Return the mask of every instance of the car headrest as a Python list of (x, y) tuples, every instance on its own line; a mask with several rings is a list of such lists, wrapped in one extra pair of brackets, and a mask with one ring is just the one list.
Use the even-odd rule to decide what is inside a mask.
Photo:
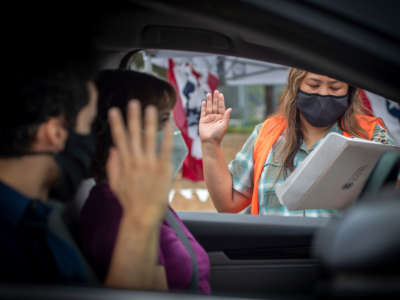
[(374, 194), (370, 194), (359, 203), (349, 209), (342, 218), (333, 220), (316, 234), (313, 244), (313, 255), (319, 259), (326, 268), (334, 272), (338, 272), (385, 274), (400, 274), (400, 190), (395, 190), (393, 187)]

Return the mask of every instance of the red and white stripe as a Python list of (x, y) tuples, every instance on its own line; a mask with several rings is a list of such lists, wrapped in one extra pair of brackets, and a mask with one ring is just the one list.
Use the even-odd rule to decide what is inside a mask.
[(195, 181), (203, 180), (203, 173), (202, 156), (200, 138), (198, 132), (198, 122), (200, 117), (201, 101), (205, 99), (206, 93), (214, 91), (218, 85), (218, 78), (213, 74), (205, 70), (195, 70), (194, 66), (190, 62), (176, 63), (173, 59), (169, 59), (168, 78), (169, 82), (175, 87), (177, 94), (177, 102), (173, 112), (174, 119), (177, 126), (180, 130), (188, 148), (188, 155), (185, 160), (182, 167), (182, 177)]

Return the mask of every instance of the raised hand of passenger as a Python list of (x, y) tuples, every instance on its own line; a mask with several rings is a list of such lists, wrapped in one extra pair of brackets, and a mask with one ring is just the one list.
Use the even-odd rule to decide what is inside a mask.
[(158, 124), (157, 109), (152, 106), (147, 107), (145, 112), (144, 129), (143, 135), (142, 127), (140, 103), (137, 101), (132, 101), (128, 104), (127, 115), (127, 126), (125, 126), (123, 120), (120, 110), (116, 108), (109, 109), (109, 120), (114, 146), (110, 151), (106, 167), (109, 185), (119, 200), (124, 212), (124, 216), (128, 214), (131, 219), (152, 222), (157, 219), (161, 220), (165, 213), (168, 202), (168, 195), (172, 180), (171, 152), (172, 148), (172, 129), (170, 124), (166, 124), (161, 152), (158, 157), (156, 153), (156, 137)]
[(199, 133), (202, 143), (211, 143), (220, 144), (226, 132), (230, 118), (231, 108), (227, 109), (225, 108), (224, 95), (215, 89), (213, 96), (209, 92), (206, 97), (206, 101), (202, 102), (200, 122), (199, 123)]

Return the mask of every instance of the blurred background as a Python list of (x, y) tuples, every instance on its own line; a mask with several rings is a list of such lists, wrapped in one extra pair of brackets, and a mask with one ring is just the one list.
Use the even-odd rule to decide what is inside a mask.
[[(168, 81), (174, 86), (178, 94), (177, 105), (174, 112), (175, 124), (177, 124), (177, 130), (181, 130), (188, 145), (192, 147), (183, 169), (178, 175), (170, 192), (169, 200), (172, 207), (179, 211), (216, 211), (210, 198), (202, 177), (201, 160), (201, 151), (198, 140), (196, 122), (198, 123), (201, 101), (205, 99), (205, 94), (216, 88), (224, 94), (227, 107), (232, 107), (232, 112), (228, 130), (223, 142), (223, 151), (226, 163), (229, 163), (240, 149), (256, 125), (263, 122), (269, 114), (273, 113), (276, 109), (280, 94), (285, 84), (288, 71), (288, 67), (275, 64), (241, 58), (183, 51), (157, 50), (141, 50), (131, 54), (128, 64), (130, 69), (149, 73)], [(175, 111), (181, 107), (181, 113)]]

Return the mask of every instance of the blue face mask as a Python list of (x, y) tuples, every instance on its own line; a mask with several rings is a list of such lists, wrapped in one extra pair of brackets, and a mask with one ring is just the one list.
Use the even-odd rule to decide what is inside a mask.
[[(181, 168), (186, 157), (188, 153), (188, 150), (185, 142), (179, 130), (175, 130), (173, 134), (173, 146), (172, 155), (173, 173), (174, 179)], [(163, 130), (162, 130), (157, 133), (157, 152), (159, 155), (161, 147), (161, 146), (163, 139), (164, 134)]]

